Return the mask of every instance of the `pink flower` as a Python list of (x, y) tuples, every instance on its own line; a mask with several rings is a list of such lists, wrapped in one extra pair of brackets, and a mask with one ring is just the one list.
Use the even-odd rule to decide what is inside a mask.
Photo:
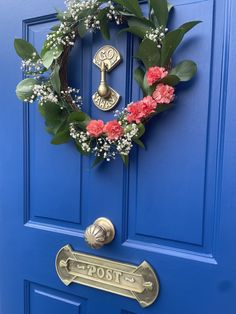
[(102, 135), (104, 127), (104, 122), (101, 120), (91, 120), (88, 124), (86, 128), (86, 129), (90, 136), (95, 137), (100, 137), (98, 136)]
[(142, 119), (146, 118), (152, 114), (155, 110), (157, 106), (157, 104), (155, 100), (150, 96), (148, 96), (137, 102), (132, 104), (128, 106), (127, 110), (129, 114), (128, 114), (126, 118), (129, 123), (136, 122), (136, 123), (140, 123)]
[(151, 115), (155, 110), (157, 106), (157, 104), (155, 100), (150, 96), (146, 96), (148, 97), (142, 98), (144, 99), (140, 101), (140, 111), (143, 119)]
[(129, 113), (126, 118), (129, 123), (136, 122), (136, 123), (140, 123), (142, 118), (142, 115), (140, 109), (140, 100), (139, 102), (135, 102), (129, 105), (127, 108), (128, 113)]
[(109, 140), (117, 140), (121, 137), (123, 136), (124, 132), (123, 128), (121, 126), (118, 122), (119, 121), (114, 120), (107, 123), (106, 124), (104, 128), (104, 132), (106, 133)]
[(147, 72), (146, 75), (147, 82), (149, 86), (153, 85), (154, 83), (163, 78), (166, 76), (167, 76), (168, 72), (166, 71), (164, 67), (159, 67), (155, 66), (157, 67), (150, 67)]
[(155, 99), (157, 103), (162, 104), (168, 104), (174, 100), (174, 95), (175, 89), (172, 87), (168, 85), (162, 84), (158, 84), (160, 85), (157, 85), (156, 89), (153, 94), (153, 98)]

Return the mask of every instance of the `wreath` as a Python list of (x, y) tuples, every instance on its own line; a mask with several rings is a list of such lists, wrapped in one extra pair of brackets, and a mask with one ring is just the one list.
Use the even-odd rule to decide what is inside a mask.
[[(53, 135), (52, 144), (63, 144), (73, 139), (77, 149), (82, 154), (95, 156), (94, 166), (104, 160), (109, 161), (119, 156), (127, 166), (130, 151), (135, 143), (145, 148), (141, 138), (145, 131), (145, 126), (150, 119), (164, 111), (171, 108), (175, 98), (175, 88), (181, 82), (189, 81), (196, 74), (197, 66), (193, 61), (187, 60), (181, 62), (174, 67), (172, 63), (172, 56), (186, 33), (199, 23), (199, 21), (192, 21), (184, 24), (176, 29), (169, 31), (167, 25), (170, 12), (173, 6), (165, 0), (150, 0), (148, 17), (143, 15), (138, 0), (115, 0), (111, 1), (99, 0), (80, 1), (76, 0), (65, 0), (66, 8), (65, 12), (58, 12), (57, 17), (60, 23), (52, 28), (46, 39), (40, 55), (31, 44), (22, 39), (15, 39), (14, 45), (17, 53), (22, 59), (22, 68), (26, 78), (17, 85), (16, 94), (20, 100), (27, 103), (32, 103), (37, 100), (39, 104), (39, 110), (44, 118), (47, 132)], [(101, 120), (92, 119), (82, 109), (83, 102), (78, 89), (68, 86), (67, 79), (67, 63), (70, 52), (77, 40), (83, 38), (87, 32), (100, 32), (107, 41), (110, 37), (109, 22), (119, 24), (119, 31), (132, 33), (141, 40), (135, 57), (139, 62), (139, 66), (135, 71), (134, 76), (143, 93), (143, 99), (130, 103), (123, 111), (115, 111), (114, 120), (105, 123)]]

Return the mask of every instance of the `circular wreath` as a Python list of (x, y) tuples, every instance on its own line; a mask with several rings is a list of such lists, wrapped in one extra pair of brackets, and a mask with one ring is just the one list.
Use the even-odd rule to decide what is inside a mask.
[[(134, 143), (144, 148), (141, 138), (145, 131), (145, 125), (151, 118), (164, 111), (169, 109), (175, 98), (175, 86), (181, 82), (188, 81), (195, 75), (197, 68), (194, 62), (186, 60), (173, 67), (171, 62), (173, 54), (187, 32), (200, 22), (198, 21), (188, 22), (176, 29), (169, 31), (167, 25), (169, 16), (172, 6), (165, 0), (150, 0), (148, 16), (144, 16), (137, 0), (116, 0), (112, 1), (98, 0), (81, 1), (77, 0), (67, 0), (65, 3), (67, 7), (65, 12), (59, 12), (57, 16), (61, 24), (53, 27), (47, 37), (40, 54), (36, 50), (30, 43), (21, 39), (15, 39), (15, 48), (17, 53), (22, 59), (22, 69), (26, 78), (17, 85), (16, 94), (21, 101), (32, 103), (37, 99), (39, 103), (39, 111), (45, 119), (46, 130), (53, 135), (52, 144), (61, 144), (73, 139), (78, 150), (83, 154), (93, 154), (95, 158), (94, 165), (104, 160), (109, 161), (119, 155), (126, 165), (128, 162), (128, 157)], [(101, 120), (91, 119), (82, 109), (82, 99), (77, 89), (68, 86), (67, 79), (67, 65), (69, 54), (77, 40), (84, 37), (88, 31), (100, 31), (106, 40), (110, 39), (109, 22), (115, 23), (122, 26), (122, 31), (131, 33), (141, 40), (135, 57), (139, 62), (139, 67), (135, 70), (134, 77), (142, 90), (144, 99), (130, 103), (123, 111), (115, 111), (115, 119), (106, 123)]]

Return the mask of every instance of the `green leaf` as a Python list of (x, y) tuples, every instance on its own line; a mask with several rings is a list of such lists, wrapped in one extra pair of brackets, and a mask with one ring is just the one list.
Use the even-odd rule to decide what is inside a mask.
[(59, 72), (60, 72), (60, 66), (57, 64), (56, 64), (50, 78), (54, 91), (56, 91), (57, 94), (60, 94), (61, 88), (61, 84)]
[(143, 29), (140, 29), (140, 28), (136, 26), (132, 26), (132, 27), (125, 28), (120, 31), (119, 33), (128, 32), (137, 36), (141, 38), (142, 39), (144, 38), (146, 33), (145, 33)]
[(177, 65), (176, 67), (172, 69), (170, 73), (169, 73), (171, 76), (174, 75), (178, 77), (180, 81), (187, 81), (191, 80), (194, 75), (196, 74), (197, 70), (197, 66), (194, 62), (189, 60), (185, 60)]
[[(19, 100), (24, 101), (32, 97), (34, 93), (33, 92), (33, 88), (36, 84), (40, 84), (39, 83), (37, 80), (30, 78), (26, 78), (28, 79), (25, 79), (18, 84), (16, 88), (16, 94)], [(36, 97), (32, 98), (35, 99)]]
[(173, 73), (171, 73), (169, 74), (158, 82), (161, 83), (166, 84), (170, 86), (175, 86), (180, 82), (180, 78), (176, 75)]
[(189, 22), (184, 24), (179, 28), (175, 30), (168, 33), (167, 34), (163, 41), (163, 44), (161, 52), (161, 65), (164, 66), (168, 66), (168, 62), (169, 63), (174, 52), (181, 42), (185, 34), (195, 26), (201, 22), (199, 21), (192, 21), (194, 22)]
[(57, 133), (54, 137), (51, 142), (51, 144), (57, 145), (66, 143), (67, 142), (71, 139), (69, 130), (67, 129)]
[(146, 149), (146, 148), (143, 142), (139, 139), (133, 139), (134, 142), (141, 147), (141, 148)]
[(146, 76), (145, 74), (143, 82), (143, 86), (144, 96), (151, 95), (152, 95), (155, 89), (155, 85), (149, 86), (147, 82)]
[(139, 17), (140, 17), (144, 16), (142, 14), (141, 8), (140, 8), (138, 0), (114, 0), (113, 2), (117, 3), (124, 7), (125, 8), (130, 12), (134, 14)]
[(95, 167), (99, 164), (104, 161), (104, 158), (102, 156), (98, 156), (94, 159), (92, 167)]
[(68, 125), (67, 120), (68, 115), (66, 111), (65, 110), (61, 110), (60, 105), (61, 104), (57, 104), (50, 102), (49, 102), (39, 105), (39, 110), (42, 115), (45, 119), (46, 130), (51, 134), (55, 135), (59, 132), (64, 130)]
[(154, 13), (159, 23), (159, 25), (163, 25), (165, 27), (167, 24), (169, 11), (168, 13), (168, 4), (167, 0), (150, 0), (150, 4), (154, 11)]
[(138, 133), (134, 138), (134, 139), (138, 139), (142, 137), (144, 135), (145, 131), (145, 126), (141, 123), (140, 123), (137, 125), (139, 130)]
[(143, 62), (147, 70), (150, 67), (154, 66), (158, 66), (160, 62), (160, 52), (155, 43), (152, 41), (148, 39), (144, 39), (140, 45), (137, 55), (135, 56)]
[(149, 29), (155, 27), (153, 23), (145, 18), (142, 18), (132, 17), (128, 19), (128, 23), (129, 27), (121, 30), (120, 33), (123, 32), (127, 32), (127, 31), (133, 34), (134, 34), (142, 39), (145, 37), (147, 31), (151, 30)]
[(143, 82), (145, 74), (144, 70), (140, 67), (139, 67), (135, 70), (134, 75), (134, 77), (136, 81), (142, 90), (144, 91), (143, 88)]
[(60, 27), (60, 24), (56, 24), (58, 25), (54, 25), (53, 28), (52, 26), (50, 30), (54, 31), (58, 31)]
[(64, 50), (63, 46), (61, 45), (56, 48), (47, 48), (45, 44), (41, 52), (41, 56), (43, 63), (44, 66), (48, 69), (49, 69), (53, 62), (55, 60), (59, 58)]
[(168, 10), (169, 14), (174, 7), (175, 6), (169, 3), (168, 4)]
[(158, 104), (158, 106), (156, 110), (155, 115), (157, 115), (165, 111), (172, 109), (173, 105), (169, 104), (163, 105)]
[(100, 20), (100, 27), (101, 33), (104, 39), (106, 40), (110, 40), (110, 31), (108, 25), (107, 12), (109, 11), (107, 9), (100, 11), (100, 13), (98, 15), (98, 20)]
[(121, 154), (120, 155), (122, 160), (126, 167), (128, 167), (129, 161), (129, 156)]
[(85, 34), (86, 36), (87, 31), (86, 27), (84, 23), (84, 21), (83, 21), (79, 24), (78, 28), (78, 32), (80, 37), (83, 38), (84, 38)]
[(28, 42), (22, 39), (16, 39), (15, 38), (14, 45), (16, 52), (20, 58), (21, 57), (24, 60), (32, 59), (36, 60), (40, 59), (40, 57), (35, 48)]
[(73, 112), (69, 115), (68, 119), (68, 123), (72, 123), (75, 122), (77, 126), (83, 130), (85, 130), (87, 125), (90, 120), (90, 118), (86, 113), (79, 111), (75, 112)]

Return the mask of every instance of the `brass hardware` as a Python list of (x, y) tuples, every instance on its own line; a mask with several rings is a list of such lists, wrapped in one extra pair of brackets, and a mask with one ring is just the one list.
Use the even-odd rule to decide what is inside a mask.
[(97, 93), (98, 91), (99, 96), (106, 99), (107, 98), (110, 96), (111, 92), (111, 91), (108, 85), (107, 86), (106, 77), (106, 66), (104, 62), (102, 62), (101, 73), (101, 80)]
[(106, 218), (99, 218), (91, 225), (86, 229), (84, 236), (85, 240), (90, 247), (95, 249), (99, 249), (100, 248), (106, 244), (110, 243), (114, 238), (115, 234), (115, 229), (111, 221)]
[(104, 111), (108, 111), (115, 107), (119, 101), (120, 96), (115, 90), (108, 86), (106, 78), (106, 73), (112, 70), (119, 64), (121, 60), (121, 56), (117, 49), (109, 45), (106, 45), (99, 49), (96, 54), (92, 62), (99, 67), (101, 71), (101, 79), (100, 84), (97, 91), (93, 96), (93, 100), (95, 105), (100, 109)]
[(117, 262), (73, 251), (70, 245), (67, 245), (58, 252), (56, 259), (56, 267), (57, 273), (62, 282), (67, 286), (74, 282), (75, 283), (91, 287), (137, 300), (143, 308), (151, 305), (156, 299), (159, 293), (159, 282), (153, 268), (145, 261), (138, 266)]

